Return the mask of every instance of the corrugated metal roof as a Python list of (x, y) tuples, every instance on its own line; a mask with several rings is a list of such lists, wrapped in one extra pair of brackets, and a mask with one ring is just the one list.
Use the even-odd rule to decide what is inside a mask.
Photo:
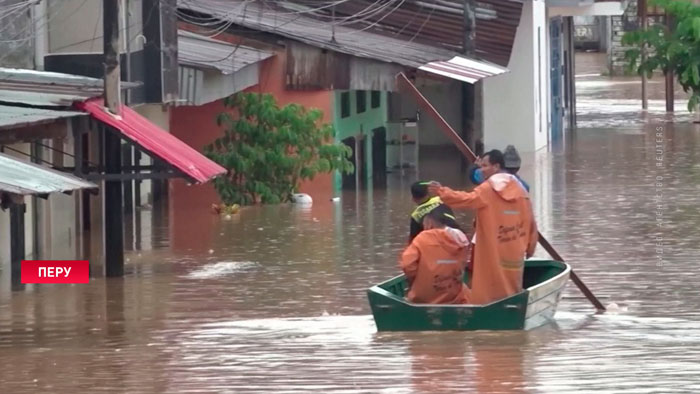
[(196, 2), (179, 0), (178, 7), (224, 20), (243, 27), (273, 33), (318, 47), (359, 57), (363, 57), (414, 68), (418, 68), (430, 62), (451, 59), (461, 53), (434, 45), (377, 34), (364, 30), (339, 25), (333, 30), (330, 23), (326, 22), (284, 9), (270, 8), (258, 1), (228, 0), (200, 0)]
[(507, 69), (493, 65), (483, 63), (457, 56), (448, 61), (442, 61), (432, 62), (420, 67), (419, 69), (428, 72), (469, 83), (473, 83), (484, 78), (501, 74), (507, 72)]
[[(22, 69), (0, 68), (0, 102), (39, 106), (70, 106), (77, 101), (82, 101), (102, 95), (104, 80), (68, 74)], [(120, 86), (124, 89), (136, 87), (139, 83), (127, 82), (122, 82)]]
[(81, 101), (101, 95), (103, 90), (103, 80), (67, 74), (20, 69), (0, 68), (0, 101), (4, 102), (40, 106), (69, 106), (76, 101)]
[(32, 108), (0, 105), (0, 129), (6, 129), (26, 126), (62, 118), (85, 115), (86, 113), (71, 111), (60, 111)]
[(0, 191), (8, 192), (22, 195), (45, 194), (61, 192), (68, 192), (81, 189), (88, 189), (97, 188), (97, 185), (68, 174), (61, 172), (33, 163), (25, 161), (0, 153)]
[(234, 45), (183, 30), (178, 30), (178, 60), (180, 64), (205, 69), (215, 69), (226, 75), (235, 73), (246, 66), (256, 63), (273, 56), (273, 53), (266, 51), (240, 45)]
[(226, 170), (171, 134), (155, 125), (132, 109), (122, 105), (119, 116), (114, 115), (104, 108), (100, 99), (94, 99), (74, 104), (77, 108), (88, 112), (96, 119), (119, 130), (125, 138), (136, 144), (151, 155), (159, 158), (166, 162), (197, 183), (203, 183), (226, 172)]

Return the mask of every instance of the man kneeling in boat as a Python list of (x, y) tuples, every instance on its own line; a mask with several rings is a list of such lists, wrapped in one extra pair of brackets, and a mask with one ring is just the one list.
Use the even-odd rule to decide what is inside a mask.
[(459, 304), (467, 302), (469, 289), (463, 282), (464, 271), (467, 263), (468, 239), (462, 231), (446, 226), (451, 219), (436, 209), (423, 216), (423, 231), (418, 234), (404, 252), (401, 257), (400, 265), (406, 276), (410, 287), (406, 297), (410, 301), (416, 303), (441, 304)]
[(476, 217), (473, 270), (471, 285), (470, 304), (485, 304), (505, 298), (522, 290), (524, 259), (533, 255), (538, 239), (538, 234), (528, 194), (515, 176), (503, 171), (504, 165), (503, 154), (497, 150), (492, 150), (484, 155), (482, 170), (486, 180), (475, 188), (473, 192), (454, 191), (435, 182), (428, 187), (431, 195), (440, 197), (443, 202), (454, 209), (470, 209), (476, 211)]

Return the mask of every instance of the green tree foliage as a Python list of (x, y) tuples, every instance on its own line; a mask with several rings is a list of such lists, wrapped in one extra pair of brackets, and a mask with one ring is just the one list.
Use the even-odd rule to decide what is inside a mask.
[(224, 99), (227, 110), (218, 115), (217, 122), (224, 130), (224, 135), (205, 147), (203, 152), (211, 159), (228, 169), (227, 175), (214, 180), (215, 187), (224, 203), (247, 205), (259, 202), (269, 204), (289, 201), (302, 180), (312, 179), (317, 173), (326, 173), (339, 170), (350, 174), (355, 169), (348, 159), (353, 152), (345, 145), (332, 143), (335, 132), (330, 124), (321, 124), (322, 112), (316, 109), (307, 110), (303, 106), (292, 104), (279, 108), (272, 94), (240, 93)]
[[(684, 91), (690, 95), (688, 106), (689, 111), (694, 111), (700, 103), (700, 74), (698, 68), (700, 64), (700, 6), (685, 0), (650, 0), (649, 5), (657, 5), (664, 9), (676, 22), (675, 28), (671, 30), (662, 25), (653, 25), (644, 30), (640, 30), (626, 33), (621, 43), (635, 47), (625, 52), (625, 57), (631, 70), (636, 70), (639, 74), (646, 73), (650, 78), (655, 70), (661, 70), (665, 73), (670, 70), (675, 72)], [(642, 61), (641, 56), (641, 47), (646, 44), (648, 54), (646, 60)]]

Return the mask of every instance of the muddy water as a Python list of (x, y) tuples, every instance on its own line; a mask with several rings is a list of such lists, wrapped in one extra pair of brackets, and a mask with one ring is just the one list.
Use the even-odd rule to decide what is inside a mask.
[[(311, 209), (283, 206), (248, 209), (226, 221), (197, 210), (172, 212), (163, 228), (152, 228), (157, 238), (146, 250), (129, 252), (128, 275), (123, 279), (95, 279), (89, 285), (28, 287), (16, 293), (0, 286), (0, 393), (70, 392), (109, 392), (138, 393), (181, 392), (445, 392), (560, 393), (573, 392), (634, 393), (700, 392), (700, 325), (697, 259), (700, 255), (700, 213), (697, 208), (697, 185), (700, 180), (700, 131), (692, 124), (667, 123), (662, 113), (637, 122), (636, 113), (623, 128), (616, 117), (581, 111), (585, 126), (558, 148), (525, 158), (538, 219), (545, 234), (612, 311), (598, 316), (571, 284), (560, 306), (556, 323), (530, 332), (494, 333), (376, 333), (365, 297), (365, 288), (396, 273), (396, 256), (406, 238), (410, 202), (405, 192), (412, 179), (391, 176), (385, 188), (344, 192), (339, 202), (317, 201)], [(445, 170), (459, 167), (455, 156), (425, 159), (420, 176), (458, 185), (459, 177)], [(581, 94), (580, 107), (595, 108), (596, 94)], [(661, 133), (662, 149), (657, 151), (657, 133)]]

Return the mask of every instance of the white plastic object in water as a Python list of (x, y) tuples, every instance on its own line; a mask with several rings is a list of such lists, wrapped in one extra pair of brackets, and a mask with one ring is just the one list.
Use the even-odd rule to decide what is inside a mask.
[(313, 203), (313, 201), (310, 195), (303, 193), (296, 193), (292, 195), (294, 203), (299, 204), (309, 205)]

